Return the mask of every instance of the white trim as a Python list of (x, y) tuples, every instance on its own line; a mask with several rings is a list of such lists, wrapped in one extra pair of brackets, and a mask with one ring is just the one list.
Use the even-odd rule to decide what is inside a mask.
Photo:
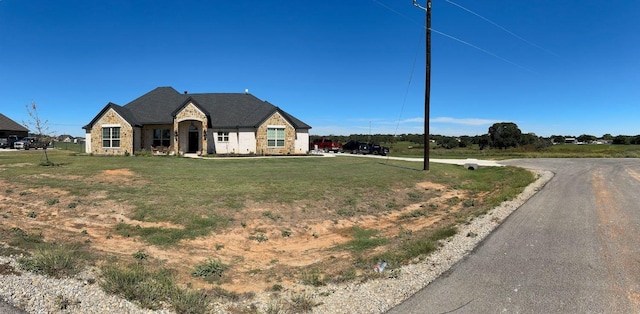
[(103, 124), (99, 126), (101, 126), (101, 128), (106, 128), (121, 127), (121, 124)]
[(284, 125), (267, 125), (267, 128), (285, 128), (286, 130), (286, 126)]

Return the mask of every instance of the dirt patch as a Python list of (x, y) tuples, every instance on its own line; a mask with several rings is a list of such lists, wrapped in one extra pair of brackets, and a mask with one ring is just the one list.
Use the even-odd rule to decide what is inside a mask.
[[(211, 284), (190, 276), (190, 271), (210, 258), (219, 259), (230, 267), (224, 281), (218, 285), (227, 290), (237, 292), (253, 292), (264, 291), (277, 284), (293, 289), (304, 290), (299, 277), (295, 275), (297, 269), (305, 268), (347, 267), (353, 263), (354, 256), (348, 251), (335, 248), (352, 240), (351, 227), (378, 230), (380, 237), (393, 238), (404, 232), (418, 232), (451, 220), (453, 215), (464, 207), (459, 202), (451, 203), (451, 199), (463, 199), (468, 194), (464, 191), (450, 189), (443, 185), (426, 182), (417, 185), (414, 190), (428, 192), (428, 200), (421, 200), (404, 207), (345, 215), (337, 215), (321, 205), (316, 209), (308, 204), (274, 204), (252, 203), (236, 217), (236, 223), (223, 230), (205, 237), (182, 241), (168, 249), (147, 244), (136, 238), (117, 235), (114, 228), (121, 223), (133, 226), (167, 228), (182, 228), (182, 226), (166, 222), (145, 222), (131, 219), (134, 207), (126, 202), (108, 199), (107, 192), (101, 191), (79, 198), (65, 191), (42, 187), (36, 189), (5, 181), (0, 181), (0, 192), (13, 191), (3, 194), (0, 206), (0, 226), (4, 229), (19, 228), (29, 233), (42, 234), (47, 242), (68, 241), (87, 243), (94, 250), (123, 258), (130, 261), (133, 254), (139, 251), (143, 251), (166, 266), (177, 271), (180, 281), (196, 288), (212, 288)], [(128, 169), (116, 169), (104, 171), (90, 180), (118, 183), (136, 181), (136, 174)], [(395, 191), (398, 196), (406, 197), (408, 190)], [(88, 179), (69, 176), (63, 179), (84, 180)], [(426, 214), (412, 215), (417, 212)]]

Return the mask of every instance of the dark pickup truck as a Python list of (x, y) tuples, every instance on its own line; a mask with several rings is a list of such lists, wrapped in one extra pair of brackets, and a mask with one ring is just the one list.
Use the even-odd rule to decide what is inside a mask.
[(369, 154), (386, 156), (389, 152), (388, 148), (377, 144), (371, 143), (361, 142), (352, 140), (342, 145), (343, 151), (348, 152), (354, 154)]

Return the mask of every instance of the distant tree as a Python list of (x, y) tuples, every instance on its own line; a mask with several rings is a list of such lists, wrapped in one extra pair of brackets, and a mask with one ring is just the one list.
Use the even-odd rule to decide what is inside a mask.
[(603, 140), (607, 140), (609, 141), (613, 140), (614, 137), (611, 134), (607, 133), (608, 134), (604, 134), (602, 137)]
[(441, 136), (437, 136), (436, 143), (440, 146), (446, 149), (450, 149), (458, 147), (459, 145), (458, 139), (455, 137)]
[(630, 143), (630, 138), (629, 136), (621, 135), (617, 135), (619, 136), (615, 136), (612, 141), (613, 144), (622, 145), (629, 145)]
[(488, 134), (484, 134), (486, 135), (479, 136), (477, 142), (478, 146), (479, 144), (479, 149), (482, 150), (488, 147), (490, 147), (490, 139)]
[(512, 147), (516, 147), (519, 145), (522, 133), (516, 124), (511, 122), (502, 122), (500, 123), (496, 123), (491, 126), (488, 131), (489, 137), (489, 143), (492, 148), (498, 148), (502, 149)]
[(45, 163), (41, 163), (41, 165), (50, 166), (54, 164), (49, 160), (47, 152), (47, 147), (49, 143), (53, 137), (52, 133), (49, 129), (48, 124), (48, 120), (42, 120), (39, 115), (39, 111), (37, 106), (35, 102), (33, 102), (29, 105), (25, 105), (28, 115), (30, 118), (27, 122), (23, 121), (23, 125), (28, 128), (35, 130), (35, 134), (39, 142), (44, 143), (43, 148), (44, 155), (46, 160)]
[(597, 137), (592, 135), (583, 134), (579, 136), (578, 135), (577, 140), (578, 142), (587, 143), (597, 140)]
[(471, 146), (473, 143), (473, 141), (471, 137), (469, 136), (460, 136), (459, 139), (459, 147), (463, 147), (462, 148)]
[(630, 144), (639, 145), (640, 143), (640, 135), (635, 135), (637, 136), (630, 137)]
[(553, 142), (553, 143), (560, 144), (565, 142), (565, 137), (560, 135), (553, 135), (550, 137)]

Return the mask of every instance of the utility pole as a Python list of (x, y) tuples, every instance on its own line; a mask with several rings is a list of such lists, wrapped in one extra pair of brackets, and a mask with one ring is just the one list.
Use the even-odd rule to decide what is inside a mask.
[(426, 60), (425, 83), (425, 93), (424, 104), (425, 108), (424, 127), (424, 165), (423, 170), (429, 170), (429, 154), (430, 150), (429, 131), (430, 105), (430, 88), (431, 66), (431, 6), (432, 0), (427, 0), (426, 8), (416, 3), (416, 0), (413, 0), (413, 5), (425, 11), (426, 13)]

